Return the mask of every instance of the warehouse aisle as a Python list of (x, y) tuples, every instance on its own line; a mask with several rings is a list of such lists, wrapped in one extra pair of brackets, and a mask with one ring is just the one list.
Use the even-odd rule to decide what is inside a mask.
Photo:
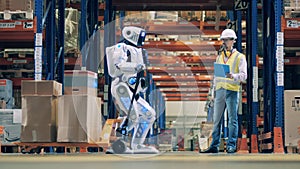
[(78, 169), (94, 169), (98, 168), (105, 169), (103, 168), (112, 169), (179, 169), (187, 168), (192, 169), (199, 169), (203, 168), (207, 169), (222, 168), (239, 169), (242, 167), (243, 169), (258, 168), (271, 169), (278, 168), (299, 169), (300, 165), (300, 155), (296, 154), (241, 154), (237, 154), (229, 155), (224, 153), (216, 154), (204, 155), (196, 153), (184, 152), (179, 152), (177, 153), (165, 153), (159, 156), (139, 155), (131, 155), (123, 156), (99, 154), (70, 154), (66, 155), (62, 154), (31, 155), (7, 154), (0, 156), (0, 169), (7, 169), (17, 168), (28, 169), (40, 168), (47, 169), (63, 169), (67, 168)]

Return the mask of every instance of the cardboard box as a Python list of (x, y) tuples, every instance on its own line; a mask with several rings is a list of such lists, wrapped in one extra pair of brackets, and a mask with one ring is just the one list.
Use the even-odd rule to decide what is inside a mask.
[(300, 115), (299, 117), (300, 111), (300, 90), (285, 90), (284, 93), (284, 129), (285, 135), (284, 133), (285, 139), (285, 146), (297, 147), (298, 145), (298, 141), (300, 140), (300, 136), (298, 132), (298, 128), (300, 125)]
[(22, 119), (21, 142), (55, 142), (57, 134), (56, 124), (57, 110), (57, 97), (51, 96), (22, 96)]
[(23, 80), (21, 86), (21, 92), (22, 96), (58, 96), (62, 95), (62, 84), (52, 80), (43, 80), (39, 81), (31, 80)]
[(98, 80), (97, 75), (98, 74), (90, 71), (72, 70), (68, 70), (70, 71), (65, 71), (64, 77), (64, 94), (67, 95), (90, 95), (97, 96)]
[(94, 143), (100, 141), (100, 134), (102, 130), (101, 102), (101, 99), (94, 96), (82, 95), (66, 95), (59, 97), (58, 116), (58, 127), (57, 142), (83, 142)]

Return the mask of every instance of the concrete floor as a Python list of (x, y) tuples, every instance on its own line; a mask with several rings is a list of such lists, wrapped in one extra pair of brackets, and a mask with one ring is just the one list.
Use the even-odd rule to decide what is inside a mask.
[(252, 168), (261, 169), (300, 169), (300, 154), (233, 154), (229, 155), (225, 153), (213, 154), (200, 154), (193, 152), (171, 152), (169, 153), (165, 153), (153, 156), (154, 155), (118, 155), (94, 154), (90, 153), (84, 154), (54, 154), (34, 155), (12, 154), (4, 154), (0, 155), (0, 169), (32, 169), (36, 168), (43, 169), (65, 169), (69, 168), (74, 169), (142, 169), (212, 169), (216, 168), (229, 169), (248, 169)]

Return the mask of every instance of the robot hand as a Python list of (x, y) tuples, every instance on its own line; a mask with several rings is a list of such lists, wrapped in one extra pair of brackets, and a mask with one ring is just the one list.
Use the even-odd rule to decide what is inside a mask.
[(145, 69), (145, 65), (143, 64), (138, 64), (135, 69), (137, 73), (138, 72), (139, 72)]

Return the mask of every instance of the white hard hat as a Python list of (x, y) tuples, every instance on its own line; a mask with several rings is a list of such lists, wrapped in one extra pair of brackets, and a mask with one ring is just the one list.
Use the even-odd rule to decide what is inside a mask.
[(231, 38), (237, 39), (236, 33), (231, 29), (225, 29), (221, 34), (221, 35), (220, 39), (224, 39)]

